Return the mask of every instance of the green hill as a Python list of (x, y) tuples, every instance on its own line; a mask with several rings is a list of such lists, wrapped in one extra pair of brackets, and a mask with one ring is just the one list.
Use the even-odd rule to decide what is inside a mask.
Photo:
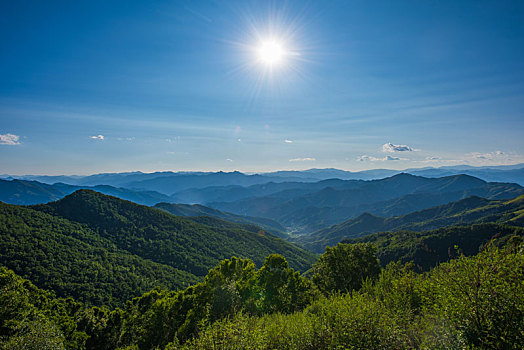
[(370, 242), (376, 245), (378, 249), (378, 258), (383, 266), (390, 262), (395, 261), (407, 262), (412, 261), (422, 270), (427, 270), (462, 253), (467, 256), (477, 254), (481, 247), (492, 239), (505, 240), (514, 235), (524, 236), (524, 228), (492, 223), (485, 223), (468, 226), (455, 226), (420, 232), (409, 231), (383, 232), (371, 234), (366, 236), (342, 241), (344, 243), (355, 243)]
[(313, 251), (322, 252), (325, 246), (334, 245), (342, 240), (382, 231), (390, 231), (409, 230), (418, 231), (436, 229), (441, 227), (467, 224), (488, 222), (505, 223), (516, 226), (524, 226), (524, 194), (512, 200), (491, 200), (474, 196), (455, 202), (418, 211), (405, 215), (386, 218), (365, 213), (355, 218), (308, 235), (297, 237), (294, 241)]
[(285, 256), (292, 267), (302, 271), (307, 270), (315, 260), (314, 255), (276, 237), (259, 232), (255, 233), (232, 223), (217, 224), (217, 220), (205, 223), (199, 223), (158, 210), (88, 190), (80, 190), (60, 200), (47, 204), (28, 207), (0, 204), (0, 263), (43, 288), (56, 290), (58, 296), (71, 296), (92, 304), (118, 305), (128, 299), (156, 286), (172, 289), (179, 289), (200, 279), (221, 260), (234, 256), (250, 258), (260, 267), (266, 256), (272, 253), (279, 253)]
[(174, 215), (189, 217), (195, 217), (208, 216), (229, 221), (231, 222), (253, 226), (254, 225), (280, 237), (286, 237), (285, 228), (275, 221), (270, 219), (246, 216), (239, 215), (225, 212), (198, 204), (179, 204), (162, 202), (155, 205), (154, 207), (160, 209), (164, 210)]

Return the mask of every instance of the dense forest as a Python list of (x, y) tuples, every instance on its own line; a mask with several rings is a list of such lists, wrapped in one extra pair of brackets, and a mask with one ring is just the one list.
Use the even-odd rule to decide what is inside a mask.
[(378, 232), (349, 239), (326, 248), (321, 255), (315, 255), (277, 237), (250, 223), (235, 223), (208, 216), (182, 217), (89, 190), (80, 190), (58, 201), (30, 206), (0, 204), (0, 349), (290, 349), (517, 349), (524, 341), (524, 232), (522, 226), (522, 196), (511, 200), (489, 200), (475, 197), (403, 216), (380, 220), (381, 224), (426, 228), (438, 221), (458, 225), (429, 230), (406, 230)]
[(203, 279), (210, 269), (224, 259), (235, 255), (252, 259), (259, 268), (270, 253), (280, 253), (288, 259), (291, 266), (301, 271), (307, 271), (316, 259), (315, 255), (293, 245), (252, 226), (236, 224), (212, 218), (185, 219), (162, 211), (87, 190), (80, 190), (59, 201), (31, 207), (25, 207), (0, 203), (0, 263), (42, 288), (54, 290), (60, 297), (73, 297), (78, 300), (93, 305), (121, 306), (129, 299), (155, 287), (179, 290)]
[(327, 249), (315, 265), (310, 279), (301, 276), (287, 265), (286, 259), (279, 255), (269, 255), (258, 271), (251, 260), (232, 258), (221, 262), (207, 274), (203, 282), (178, 292), (155, 289), (129, 301), (124, 308), (111, 310), (106, 307), (86, 307), (72, 299), (56, 298), (54, 293), (41, 290), (6, 268), (0, 268), (0, 344), (3, 349), (299, 349), (327, 349), (344, 348), (367, 349), (519, 349), (524, 340), (524, 244), (521, 237), (513, 236), (500, 247), (489, 243), (476, 255), (468, 257), (463, 254), (424, 273), (415, 273), (413, 264), (390, 263), (382, 270), (375, 255), (376, 249), (371, 243), (343, 244)]
[(467, 225), (485, 223), (491, 223), (508, 224), (514, 226), (524, 226), (524, 195), (508, 200), (490, 200), (476, 196), (472, 196), (459, 201), (449, 203), (439, 206), (413, 212), (402, 216), (379, 217), (366, 212), (357, 217), (307, 235), (301, 235), (293, 239), (294, 242), (312, 251), (321, 253), (325, 247), (333, 245), (345, 239), (349, 239), (367, 235), (371, 233), (391, 231), (422, 231), (457, 225)]

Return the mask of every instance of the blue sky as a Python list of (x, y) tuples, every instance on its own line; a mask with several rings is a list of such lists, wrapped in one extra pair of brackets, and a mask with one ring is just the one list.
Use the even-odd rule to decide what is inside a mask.
[[(125, 171), (189, 170), (262, 171), (332, 167), (350, 170), (378, 168), (396, 169), (460, 164), (483, 165), (524, 163), (524, 1), (158, 1), (127, 1), (2, 1), (0, 7), (0, 174), (82, 174)], [(287, 53), (282, 63), (271, 68), (259, 61), (256, 54), (259, 43), (270, 37), (281, 42)]]

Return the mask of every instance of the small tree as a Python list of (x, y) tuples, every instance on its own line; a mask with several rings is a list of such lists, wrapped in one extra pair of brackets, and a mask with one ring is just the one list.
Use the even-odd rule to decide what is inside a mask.
[(317, 262), (314, 266), (314, 272), (312, 280), (324, 294), (328, 294), (334, 292), (340, 292), (344, 293), (360, 289), (364, 280), (368, 278), (376, 278), (380, 272), (380, 266), (376, 256), (376, 250), (375, 246), (369, 243), (348, 244), (340, 243), (333, 247), (326, 247), (326, 251), (322, 254)]

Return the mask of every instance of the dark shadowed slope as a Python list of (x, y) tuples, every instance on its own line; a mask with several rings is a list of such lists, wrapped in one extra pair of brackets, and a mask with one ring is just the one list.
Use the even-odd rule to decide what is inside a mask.
[(11, 204), (26, 205), (46, 203), (60, 199), (80, 189), (91, 189), (105, 194), (114, 196), (137, 203), (147, 205), (153, 205), (160, 202), (166, 201), (170, 201), (169, 197), (160, 193), (152, 191), (137, 191), (105, 185), (98, 185), (93, 187), (85, 186), (75, 186), (62, 183), (56, 183), (52, 185), (41, 183), (37, 181), (15, 180), (8, 181), (6, 180), (0, 180), (0, 201)]
[(378, 249), (378, 258), (383, 266), (392, 261), (408, 262), (413, 261), (421, 270), (427, 270), (442, 262), (448, 261), (462, 253), (466, 255), (473, 255), (479, 252), (483, 246), (493, 239), (503, 242), (514, 235), (524, 236), (524, 228), (513, 226), (491, 223), (462, 226), (452, 226), (433, 230), (417, 232), (411, 231), (383, 232), (372, 234), (359, 238), (344, 240), (343, 243), (353, 243), (370, 242), (376, 245)]

